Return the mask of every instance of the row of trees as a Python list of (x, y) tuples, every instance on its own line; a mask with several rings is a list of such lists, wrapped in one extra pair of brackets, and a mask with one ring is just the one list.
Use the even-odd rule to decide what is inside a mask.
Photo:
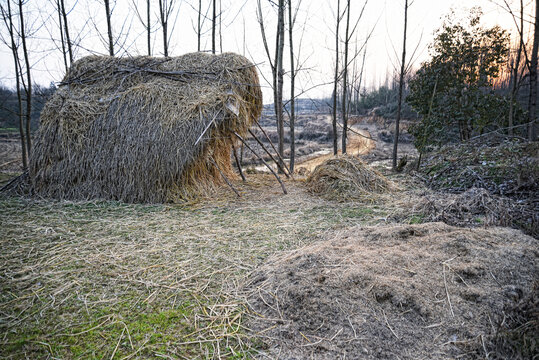
[[(7, 89), (2, 89), (2, 122), (11, 127), (14, 116), (18, 119), (17, 123), (19, 130), (22, 149), (22, 156), (23, 168), (27, 168), (32, 138), (31, 133), (35, 126), (35, 114), (41, 110), (43, 99), (49, 96), (54, 87), (47, 89), (43, 92), (43, 87), (39, 87), (37, 108), (34, 103), (34, 86), (32, 79), (33, 68), (27, 43), (29, 38), (33, 38), (46, 24), (52, 21), (52, 17), (42, 19), (34, 18), (29, 21), (26, 17), (30, 0), (5, 0), (0, 3), (0, 12), (5, 32), (1, 33), (0, 39), (12, 54), (17, 105), (13, 108), (11, 92)], [(165, 57), (169, 56), (170, 39), (175, 26), (181, 0), (157, 0), (157, 19), (154, 19), (153, 1), (145, 0), (145, 13), (141, 12), (139, 4), (132, 0), (131, 4), (138, 19), (146, 30), (147, 46), (147, 55), (152, 56), (152, 33), (156, 31), (155, 22), (159, 24), (162, 40), (162, 53)], [(80, 32), (74, 36), (70, 24), (81, 21), (70, 17), (77, 3), (70, 8), (66, 6), (65, 0), (50, 0), (56, 13), (58, 38), (50, 33), (51, 38), (62, 54), (63, 61), (66, 73), (73, 62), (82, 39), (85, 26), (79, 28)], [(209, 0), (209, 6), (203, 8), (202, 0), (198, 0), (198, 22), (197, 27), (198, 51), (201, 51), (201, 39), (204, 33), (204, 24), (208, 19), (211, 23), (211, 53), (217, 53), (217, 36), (220, 36), (221, 0)], [(105, 43), (110, 56), (116, 56), (118, 47), (122, 48), (126, 44), (120, 44), (121, 34), (128, 33), (130, 29), (124, 29), (127, 23), (125, 18), (120, 35), (116, 36), (113, 31), (113, 14), (116, 4), (114, 0), (102, 0), (101, 7), (106, 19), (106, 34), (99, 33), (100, 37)], [(93, 22), (94, 28), (99, 28), (91, 17), (87, 22)], [(212, 12), (210, 17), (210, 7)]]
[[(420, 149), (445, 141), (448, 134), (463, 140), (503, 124), (509, 134), (514, 134), (525, 122), (530, 139), (536, 139), (537, 59), (537, 20), (530, 26), (536, 28), (532, 47), (528, 46), (524, 37), (524, 3), (520, 0), (520, 13), (514, 13), (506, 0), (503, 5), (514, 18), (518, 37), (517, 50), (509, 56), (509, 34), (498, 27), (484, 29), (480, 23), (480, 11), (474, 10), (465, 22), (456, 20), (456, 14), (450, 14), (438, 32), (430, 49), (432, 58), (421, 66), (415, 74), (411, 71), (414, 54), (407, 56), (406, 48), (407, 42), (408, 9), (414, 3), (407, 0), (397, 0), (402, 4), (403, 26), (401, 55), (395, 55), (395, 86), (390, 89), (381, 88), (367, 95), (362, 87), (367, 46), (374, 29), (368, 30), (363, 38), (357, 34), (369, 1), (336, 0), (334, 18), (335, 60), (333, 69), (331, 109), (333, 120), (333, 151), (338, 152), (338, 126), (342, 127), (341, 149), (344, 154), (347, 150), (348, 116), (352, 111), (361, 111), (385, 91), (393, 97), (391, 109), (396, 121), (396, 133), (393, 154), (393, 166), (397, 161), (399, 124), (401, 116), (410, 113), (410, 104), (423, 119), (413, 128)], [(306, 72), (305, 56), (301, 57), (302, 41), (306, 26), (296, 27), (302, 0), (257, 0), (257, 16), (263, 45), (271, 72), (269, 83), (272, 89), (279, 139), (278, 149), (282, 169), (287, 168), (284, 163), (285, 113), (288, 113), (291, 155), (289, 172), (294, 170), (295, 118), (295, 100), (310, 89), (296, 89), (297, 73)], [(31, 146), (32, 90), (32, 64), (28, 53), (27, 38), (32, 37), (43, 24), (26, 24), (26, 7), (33, 0), (3, 0), (0, 6), (4, 28), (2, 39), (12, 53), (18, 103), (17, 110), (25, 167)], [(136, 17), (144, 29), (148, 55), (153, 55), (156, 45), (152, 41), (152, 34), (160, 32), (162, 54), (168, 57), (181, 0), (130, 0)], [(70, 6), (63, 0), (49, 0), (54, 8), (55, 29), (50, 29), (54, 43), (61, 53), (66, 72), (82, 47), (81, 40), (84, 36), (80, 26), (73, 32), (73, 12), (78, 3)], [(198, 15), (193, 24), (197, 38), (197, 50), (204, 51), (201, 37), (211, 33), (211, 52), (216, 53), (222, 47), (221, 26), (221, 0), (193, 0), (190, 5)], [(110, 56), (118, 56), (126, 46), (124, 33), (129, 33), (129, 25), (126, 18), (117, 34), (112, 25), (118, 22), (115, 0), (100, 0), (99, 9), (104, 16), (106, 26), (98, 33)], [(504, 95), (500, 91), (499, 76), (510, 74)], [(523, 107), (522, 94), (528, 88), (528, 105)], [(284, 98), (285, 79), (289, 81), (289, 99)], [(265, 11), (269, 7), (274, 11), (269, 22)], [(273, 14), (276, 19), (274, 33), (269, 25), (273, 23)], [(97, 29), (95, 22), (90, 17), (87, 21)], [(511, 71), (501, 71), (505, 63)], [(315, 87), (329, 84), (314, 84)]]

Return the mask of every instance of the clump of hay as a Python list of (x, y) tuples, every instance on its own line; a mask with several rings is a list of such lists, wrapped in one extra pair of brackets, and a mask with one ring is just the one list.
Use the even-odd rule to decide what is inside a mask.
[(390, 191), (396, 188), (390, 181), (377, 171), (369, 167), (362, 161), (356, 157), (348, 155), (341, 155), (327, 160), (323, 163), (317, 166), (307, 180), (307, 186), (310, 192), (320, 195), (328, 199), (341, 201), (362, 199), (366, 199), (374, 194), (378, 194)]
[(231, 147), (235, 141), (234, 132), (243, 136), (262, 110), (262, 96), (255, 67), (244, 57), (230, 53), (219, 55), (192, 53), (180, 57), (166, 58), (139, 57), (121, 58), (89, 56), (74, 63), (55, 94), (43, 110), (29, 169), (35, 193), (42, 196), (65, 199), (83, 199), (98, 198), (119, 200), (129, 202), (166, 202), (190, 197), (221, 181), (220, 171), (227, 176), (234, 176), (230, 163)]

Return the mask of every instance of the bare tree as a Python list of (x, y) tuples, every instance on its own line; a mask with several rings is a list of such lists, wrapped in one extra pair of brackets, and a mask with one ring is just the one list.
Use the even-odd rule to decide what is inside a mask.
[[(26, 31), (25, 26), (23, 6), (23, 0), (18, 0), (20, 24), (20, 35), (22, 43), (23, 53), (24, 60), (26, 69), (26, 85), (23, 84), (25, 90), (26, 96), (26, 142), (28, 154), (30, 154), (31, 148), (31, 137), (30, 133), (31, 121), (32, 99), (32, 88), (31, 69), (29, 55), (27, 47)], [(22, 78), (22, 71), (21, 76)]]
[(197, 51), (200, 52), (201, 50), (201, 35), (202, 25), (201, 21), (202, 13), (202, 0), (199, 0), (198, 7), (198, 14), (197, 33)]
[(534, 37), (531, 57), (530, 66), (530, 90), (528, 110), (529, 116), (528, 138), (531, 142), (537, 140), (537, 113), (536, 113), (538, 89), (537, 88), (538, 83), (537, 80), (538, 55), (539, 43), (539, 29), (538, 25), (539, 15), (539, 0), (535, 0), (535, 5)]
[(59, 21), (60, 38), (62, 54), (63, 56), (64, 64), (66, 72), (68, 71), (69, 67), (67, 57), (65, 42), (64, 37), (63, 19), (62, 14), (60, 2), (60, 0), (57, 0), (57, 9)]
[(69, 63), (71, 64), (73, 61), (74, 57), (73, 55), (72, 44), (70, 36), (68, 23), (67, 18), (67, 14), (65, 6), (65, 1), (63, 0), (59, 0), (59, 3), (63, 20), (64, 33), (65, 37), (65, 43), (66, 43), (69, 56)]
[(277, 32), (275, 61), (276, 67), (276, 76), (274, 85), (276, 93), (275, 110), (277, 118), (278, 131), (279, 135), (279, 141), (278, 148), (280, 157), (281, 169), (285, 165), (281, 162), (284, 157), (284, 131), (283, 100), (283, 89), (284, 81), (283, 83), (284, 71), (283, 64), (284, 42), (284, 19), (285, 5), (284, 0), (279, 0), (278, 7), (278, 19)]
[(523, 39), (524, 19), (524, 15), (523, 13), (524, 9), (523, 0), (520, 0), (520, 28), (518, 29), (519, 35), (519, 44), (517, 52), (516, 59), (513, 61), (511, 70), (512, 74), (510, 78), (511, 85), (510, 102), (510, 106), (508, 118), (508, 133), (512, 136), (514, 131), (513, 126), (514, 106), (514, 102), (517, 94), (518, 88), (518, 76), (521, 60), (521, 56), (524, 43)]
[(151, 56), (152, 51), (151, 50), (151, 26), (152, 28), (151, 19), (151, 5), (150, 0), (146, 0), (146, 13), (142, 14), (139, 10), (138, 2), (135, 0), (131, 0), (132, 7), (139, 21), (144, 27), (146, 31), (147, 53), (148, 56)]
[(212, 54), (215, 54), (216, 52), (216, 21), (217, 17), (216, 12), (216, 1), (218, 0), (212, 0)]
[(293, 31), (300, 5), (302, 0), (298, 0), (294, 16), (293, 13), (292, 0), (288, 0), (289, 39), (290, 59), (290, 111), (289, 115), (290, 137), (290, 161), (289, 165), (290, 173), (292, 174), (294, 170), (295, 156), (295, 115), (296, 117), (295, 108), (295, 95), (296, 66), (294, 50)]
[(332, 117), (333, 139), (333, 152), (336, 156), (338, 152), (338, 147), (337, 140), (338, 142), (337, 127), (337, 95), (339, 76), (339, 28), (341, 19), (340, 8), (340, 0), (337, 0), (336, 26), (335, 39), (335, 64), (334, 81), (333, 96)]
[(109, 0), (104, 0), (105, 7), (106, 13), (107, 28), (108, 40), (109, 54), (110, 56), (114, 56), (114, 45), (112, 32), (111, 19), (112, 12), (111, 12)]
[(19, 63), (18, 48), (15, 39), (15, 30), (13, 24), (13, 18), (11, 8), (11, 0), (7, 0), (7, 12), (1, 3), (0, 8), (3, 20), (10, 36), (10, 44), (8, 44), (12, 52), (16, 82), (16, 88), (18, 103), (18, 113), (17, 115), (19, 119), (19, 131), (21, 143), (23, 167), (26, 171), (28, 162), (27, 150), (24, 131), (22, 98), (20, 80), (21, 75), (19, 71)]
[(405, 0), (404, 13), (404, 19), (403, 42), (403, 48), (401, 61), (401, 65), (399, 77), (399, 85), (398, 102), (397, 115), (395, 125), (395, 129), (392, 159), (392, 166), (393, 170), (396, 170), (397, 164), (397, 158), (399, 135), (399, 129), (401, 116), (403, 92), (405, 72), (406, 58), (406, 48), (407, 26), (407, 13), (409, 5), (408, 4), (408, 0)]
[(343, 155), (347, 152), (346, 146), (347, 137), (348, 117), (347, 97), (348, 79), (348, 59), (349, 51), (350, 31), (349, 27), (350, 23), (350, 9), (351, 1), (347, 0), (347, 18), (345, 36), (344, 60), (343, 75), (342, 98), (341, 110), (342, 114), (342, 143), (341, 147)]
[(159, 17), (163, 34), (163, 42), (164, 56), (168, 58), (169, 42), (169, 36), (168, 32), (169, 20), (175, 5), (175, 0), (159, 0)]

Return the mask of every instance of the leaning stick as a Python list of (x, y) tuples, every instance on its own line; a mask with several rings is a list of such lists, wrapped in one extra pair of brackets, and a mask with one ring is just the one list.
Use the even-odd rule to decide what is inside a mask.
[(212, 157), (209, 157), (209, 159), (212, 163), (218, 170), (220, 174), (223, 178), (227, 184), (234, 192), (238, 197), (242, 197), (241, 196), (239, 193), (233, 186), (228, 179), (224, 174)]
[(273, 143), (265, 131), (257, 120), (255, 120), (256, 123), (259, 128), (265, 136), (268, 141), (280, 160), (288, 172), (288, 173), (292, 175), (284, 160), (281, 156), (280, 154), (275, 147)]
[(280, 170), (284, 173), (287, 178), (289, 177), (289, 174), (285, 171), (281, 165), (282, 164), (273, 157), (273, 156), (254, 133), (251, 129), (248, 130), (250, 134), (257, 142), (261, 147), (269, 156), (275, 163)]
[(233, 152), (236, 164), (241, 177), (244, 182), (246, 181), (246, 177), (245, 177), (242, 169), (241, 164), (238, 158), (235, 146), (233, 145), (232, 144), (233, 150)]
[(275, 171), (274, 171), (268, 163), (250, 147), (247, 143), (238, 133), (234, 131), (233, 134), (252, 152), (257, 158), (261, 160), (264, 164), (271, 172), (276, 178), (280, 184), (282, 188), (284, 194), (288, 194), (285, 187), (282, 181)]

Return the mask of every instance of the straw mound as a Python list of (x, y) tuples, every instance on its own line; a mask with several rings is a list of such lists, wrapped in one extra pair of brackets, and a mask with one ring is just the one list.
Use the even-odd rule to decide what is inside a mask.
[(247, 325), (266, 343), (269, 358), (281, 353), (280, 357), (299, 359), (433, 359), (462, 358), (466, 359), (491, 358), (527, 358), (531, 352), (538, 354), (533, 342), (520, 341), (506, 342), (502, 354), (495, 341), (496, 332), (518, 334), (507, 329), (504, 312), (525, 326), (527, 341), (538, 327), (537, 318), (517, 318), (519, 303), (525, 301), (526, 314), (538, 314), (537, 302), (529, 302), (534, 281), (539, 278), (537, 241), (519, 231), (507, 228), (463, 229), (440, 223), (429, 223), (420, 225), (354, 228), (339, 233), (332, 239), (274, 257), (252, 275), (247, 286), (249, 304), (254, 315)]
[(41, 196), (72, 199), (104, 198), (133, 202), (164, 202), (190, 196), (220, 180), (214, 161), (224, 173), (231, 176), (230, 148), (234, 139), (233, 131), (243, 135), (262, 111), (262, 98), (257, 74), (253, 64), (243, 57), (229, 53), (215, 56), (200, 52), (173, 58), (153, 58), (149, 57), (119, 58), (90, 56), (76, 62), (65, 77), (60, 87), (41, 113), (41, 123), (31, 158), (30, 172), (35, 192)]
[(358, 158), (350, 155), (339, 155), (339, 156), (331, 158), (316, 167), (311, 175), (307, 178), (307, 186), (310, 192), (320, 195), (331, 200), (338, 200), (342, 201), (360, 199), (364, 199), (377, 193), (383, 193), (396, 188), (392, 183), (376, 170), (370, 168)]

